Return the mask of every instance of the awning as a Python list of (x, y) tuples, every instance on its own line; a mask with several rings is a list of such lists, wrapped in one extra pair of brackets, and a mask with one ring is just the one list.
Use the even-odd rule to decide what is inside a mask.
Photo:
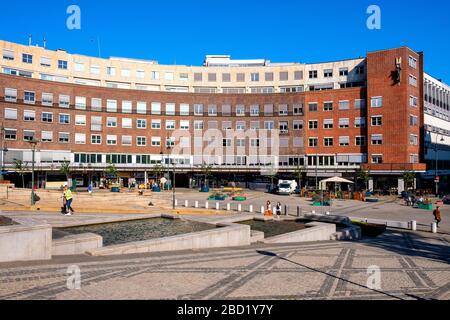
[(340, 177), (334, 177), (324, 180), (323, 180), (319, 183), (348, 183), (353, 184), (355, 183), (351, 181)]

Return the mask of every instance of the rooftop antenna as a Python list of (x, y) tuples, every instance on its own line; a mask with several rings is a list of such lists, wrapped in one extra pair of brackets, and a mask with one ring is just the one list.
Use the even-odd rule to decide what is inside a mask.
[(32, 34), (29, 34), (29, 46), (32, 46)]
[(43, 41), (43, 45), (44, 49), (46, 49), (47, 41), (45, 37), (44, 37)]
[[(101, 58), (101, 52), (100, 39), (101, 38), (97, 37), (97, 41), (98, 53), (99, 58)], [(91, 42), (94, 42), (94, 39), (91, 39)]]

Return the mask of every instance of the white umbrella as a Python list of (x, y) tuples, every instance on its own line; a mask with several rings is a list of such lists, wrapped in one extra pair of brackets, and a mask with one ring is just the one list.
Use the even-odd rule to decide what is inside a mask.
[(322, 180), (321, 183), (348, 183), (353, 184), (355, 183), (351, 181), (340, 177), (334, 177), (324, 180)]

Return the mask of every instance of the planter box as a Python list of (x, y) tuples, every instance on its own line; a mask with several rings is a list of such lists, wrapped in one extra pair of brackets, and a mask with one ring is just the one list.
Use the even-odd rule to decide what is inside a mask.
[(207, 199), (209, 200), (224, 201), (227, 197), (225, 196), (212, 196)]
[(379, 202), (379, 199), (375, 198), (366, 198), (366, 202), (371, 203), (375, 203)]
[(232, 200), (237, 201), (245, 201), (248, 199), (245, 197), (235, 197), (233, 198), (232, 199)]
[(419, 209), (426, 210), (431, 210), (429, 211), (433, 210), (433, 204), (419, 204)]
[(323, 202), (325, 203), (319, 202), (313, 202), (313, 206), (330, 206), (330, 203), (328, 202)]

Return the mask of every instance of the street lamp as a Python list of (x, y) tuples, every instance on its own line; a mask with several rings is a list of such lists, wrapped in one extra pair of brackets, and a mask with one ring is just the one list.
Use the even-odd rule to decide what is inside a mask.
[[(444, 137), (443, 135), (436, 134), (436, 142), (434, 146), (435, 156), (436, 154), (435, 161), (436, 161), (435, 166), (435, 183), (436, 197), (440, 196), (439, 195), (439, 191), (438, 170), (438, 140), (440, 135), (441, 137), (440, 142), (445, 142)], [(431, 136), (431, 132), (430, 135), (430, 139), (432, 140)]]
[(32, 140), (27, 141), (30, 145), (32, 149), (32, 182), (31, 201), (31, 205), (34, 206), (35, 204), (34, 182), (35, 182), (34, 173), (35, 158), (36, 146), (39, 142), (40, 141), (36, 140), (33, 136)]
[(7, 146), (5, 139), (5, 129), (3, 125), (2, 125), (0, 129), (1, 133), (2, 142), (1, 149), (1, 169), (0, 180), (3, 180), (3, 176), (5, 172), (5, 156), (8, 151)]
[[(176, 196), (175, 181), (176, 177), (175, 170), (175, 165), (174, 161), (172, 161), (170, 156), (170, 152), (172, 148), (171, 143), (171, 139), (170, 141), (168, 137), (166, 140), (166, 147), (168, 159), (168, 173), (170, 176), (170, 166), (172, 162), (172, 174), (173, 178), (172, 183), (172, 206), (175, 211), (176, 208)], [(162, 150), (161, 152), (161, 156), (163, 154)]]

